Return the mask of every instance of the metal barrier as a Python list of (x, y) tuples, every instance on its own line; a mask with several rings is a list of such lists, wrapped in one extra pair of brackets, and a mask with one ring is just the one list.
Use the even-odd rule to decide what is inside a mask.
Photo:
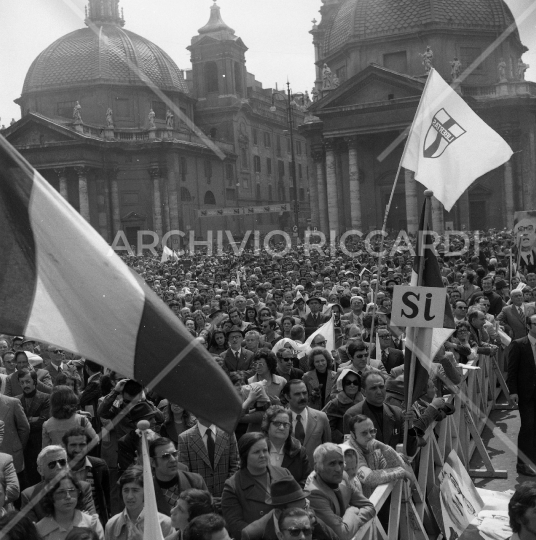
[[(493, 466), (481, 437), (492, 410), (496, 408), (510, 408), (510, 405), (500, 405), (496, 402), (503, 393), (507, 401), (509, 397), (502, 370), (504, 358), (502, 352), (498, 357), (480, 356), (465, 367), (462, 380), (458, 386), (459, 391), (448, 396), (448, 402), (456, 407), (454, 413), (443, 420), (430, 425), (425, 434), (426, 445), (421, 448), (414, 460), (415, 480), (402, 480), (379, 486), (375, 489), (370, 498), (378, 514), (390, 496), (389, 526), (387, 533), (377, 518), (366, 524), (353, 539), (355, 540), (432, 540), (439, 535), (439, 528), (428, 503), (429, 495), (432, 489), (439, 489), (438, 475), (443, 466), (446, 457), (454, 450), (471, 476), (507, 478), (507, 472), (496, 470)], [(469, 464), (476, 450), (485, 464), (485, 469), (470, 469)]]

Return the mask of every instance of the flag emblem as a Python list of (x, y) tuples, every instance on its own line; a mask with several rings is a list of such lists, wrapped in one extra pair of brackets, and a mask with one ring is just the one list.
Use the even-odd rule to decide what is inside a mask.
[(429, 129), (425, 138), (424, 147), (424, 158), (437, 158), (441, 156), (449, 146), (467, 132), (467, 131), (442, 108), (434, 115)]

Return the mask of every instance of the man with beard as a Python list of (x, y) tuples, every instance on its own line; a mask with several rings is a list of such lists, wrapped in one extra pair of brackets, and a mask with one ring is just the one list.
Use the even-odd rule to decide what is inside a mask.
[(69, 466), (72, 473), (79, 481), (84, 481), (90, 484), (94, 503), (98, 515), (104, 527), (110, 515), (110, 480), (108, 467), (103, 459), (87, 455), (88, 451), (88, 439), (84, 427), (77, 427), (69, 430), (62, 436), (62, 443), (66, 450), (69, 461)]
[(30, 426), (30, 433), (27, 445), (24, 450), (25, 476), (24, 480), (29, 485), (37, 484), (42, 479), (37, 469), (37, 459), (42, 447), (42, 428), (43, 424), (49, 417), (49, 394), (44, 393), (37, 390), (37, 374), (34, 370), (24, 369), (13, 374), (17, 377), (19, 386), (22, 388), (22, 394), (15, 396), (21, 403)]

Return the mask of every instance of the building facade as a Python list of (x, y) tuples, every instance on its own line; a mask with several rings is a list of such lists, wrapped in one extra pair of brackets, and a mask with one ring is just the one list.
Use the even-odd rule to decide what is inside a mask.
[[(423, 2), (380, 0), (322, 0), (321, 19), (311, 30), (315, 49), (317, 98), (311, 108), (313, 115), (300, 128), (311, 148), (315, 163), (318, 196), (312, 209), (314, 224), (323, 230), (371, 230), (381, 228), (386, 207), (402, 155), (405, 139), (403, 135), (414, 119), (430, 65), (461, 95), (477, 114), (508, 141), (515, 153), (508, 163), (478, 179), (463, 195), (449, 214), (437, 200), (433, 201), (433, 226), (436, 231), (512, 227), (515, 210), (536, 208), (536, 84), (524, 80), (525, 67), (521, 59), (526, 49), (521, 42), (512, 14), (503, 0), (427, 0)], [(388, 229), (416, 231), (424, 187), (414, 180), (413, 172), (401, 170), (387, 224)]]
[[(20, 98), (15, 101), (21, 106), (21, 119), (2, 133), (56, 189), (111, 243), (121, 230), (130, 244), (137, 244), (138, 231), (152, 230), (161, 238), (168, 230), (193, 231), (196, 238), (205, 239), (209, 230), (229, 230), (239, 239), (250, 228), (264, 233), (280, 227), (290, 229), (293, 224), (291, 212), (254, 213), (247, 208), (291, 201), (294, 197), (292, 189), (286, 102), (272, 97), (272, 89), (264, 89), (245, 68), (246, 46), (223, 21), (217, 5), (212, 6), (209, 21), (191, 41), (192, 67), (185, 75), (166, 52), (146, 39), (125, 29), (125, 22), (117, 0), (89, 0), (86, 26), (60, 38), (41, 53), (29, 68)], [(295, 130), (294, 136), (301, 216), (304, 226), (309, 213), (309, 168), (305, 138)], [(303, 122), (303, 112), (292, 105), (297, 124)], [(240, 209), (233, 215), (226, 215), (227, 208)], [(269, 111), (274, 100), (276, 112)], [(178, 236), (169, 245), (177, 246)]]

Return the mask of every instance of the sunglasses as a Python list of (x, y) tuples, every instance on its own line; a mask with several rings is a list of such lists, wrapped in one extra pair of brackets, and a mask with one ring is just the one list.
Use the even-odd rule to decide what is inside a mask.
[(357, 380), (346, 380), (342, 382), (346, 386), (351, 386), (351, 385), (355, 386), (359, 386), (359, 381)]
[(317, 345), (324, 345), (324, 347), (327, 343), (327, 341), (325, 340), (323, 341), (318, 341), (314, 344)]
[(372, 435), (376, 435), (377, 431), (377, 429), (375, 428), (371, 428), (373, 429), (363, 431), (357, 434), (365, 436), (369, 435), (368, 434)]
[(78, 498), (79, 494), (80, 493), (78, 489), (74, 488), (73, 488), (68, 489), (55, 491), (53, 496), (55, 499), (62, 500), (69, 498), (75, 499)]
[(175, 451), (171, 452), (166, 452), (159, 456), (155, 456), (156, 458), (160, 458), (164, 460), (164, 461), (168, 461), (173, 457), (174, 459), (178, 459), (179, 452), (178, 451)]
[(295, 527), (297, 528), (293, 528), (281, 529), (284, 531), (288, 531), (291, 537), (293, 537), (298, 538), (302, 532), (305, 536), (311, 536), (312, 534), (312, 528), (308, 527), (301, 528)]
[(58, 465), (62, 468), (66, 466), (67, 464), (67, 460), (65, 459), (57, 459), (59, 460), (54, 460), (48, 463), (47, 466), (50, 470), (52, 470), (56, 468), (56, 465)]
[(51, 351), (54, 352), (56, 354), (63, 354), (63, 351), (61, 350), (53, 350), (55, 351)]
[(364, 358), (368, 356), (368, 354), (366, 353), (362, 354), (356, 354), (355, 353), (354, 358)]

